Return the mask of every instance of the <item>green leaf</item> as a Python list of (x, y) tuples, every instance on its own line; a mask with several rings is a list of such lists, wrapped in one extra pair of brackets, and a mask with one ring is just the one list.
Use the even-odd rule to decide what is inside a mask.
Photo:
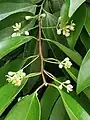
[(23, 79), (22, 85), (19, 87), (15, 86), (10, 83), (7, 84), (0, 88), (0, 116), (4, 111), (14, 99), (24, 86), (26, 84), (27, 80), (26, 78), (24, 81)]
[(50, 1), (45, 1), (44, 6), (43, 7), (45, 11), (50, 12)]
[(20, 46), (25, 43), (31, 40), (33, 37), (29, 36), (20, 36), (18, 37), (12, 37), (14, 38), (10, 37), (6, 38), (0, 41), (0, 59), (6, 55)]
[(0, 20), (2, 20), (9, 16), (18, 12), (30, 12), (34, 14), (35, 14), (36, 9), (36, 5), (31, 5), (28, 3), (0, 3)]
[(86, 88), (90, 86), (90, 50), (89, 50), (84, 58), (82, 63), (80, 69), (77, 81), (77, 92), (78, 94)]
[[(78, 72), (78, 70), (76, 68), (72, 67), (68, 69), (66, 69), (66, 70), (72, 79), (76, 82), (77, 82)], [(89, 100), (90, 100), (90, 87), (87, 88), (83, 91), (85, 95), (86, 95)]]
[[(58, 91), (55, 89), (51, 87), (48, 87), (43, 96), (41, 100), (41, 120), (49, 120), (53, 107), (55, 103), (56, 102), (58, 97), (59, 97)], [(52, 93), (53, 93), (53, 94), (52, 95)]]
[(35, 4), (41, 2), (41, 0), (14, 0), (16, 1), (12, 0), (7, 0), (9, 1), (5, 0), (0, 0), (1, 3), (26, 3)]
[(48, 39), (43, 39), (45, 40), (53, 43), (57, 46), (68, 56), (78, 65), (80, 65), (82, 61), (82, 59), (81, 55), (77, 52), (70, 49), (63, 45), (58, 42)]
[[(68, 69), (66, 69), (66, 70), (72, 79), (76, 82), (77, 82), (78, 72), (78, 70), (73, 67), (72, 67)], [(87, 88), (83, 91), (85, 95), (86, 95), (89, 100), (90, 100), (90, 87)]]
[(61, 9), (61, 11), (60, 15), (61, 19), (60, 24), (61, 28), (63, 28), (69, 20), (68, 14), (69, 10), (69, 6), (70, 2), (69, 0), (66, 0)]
[(90, 35), (90, 6), (85, 7), (87, 8), (87, 14), (85, 23), (85, 27), (89, 35)]
[(82, 30), (81, 34), (80, 35), (81, 40), (84, 45), (86, 49), (87, 52), (90, 48), (90, 38), (88, 34), (85, 30)]
[[(58, 21), (57, 17), (56, 16), (51, 14), (47, 12), (46, 13), (46, 17), (42, 20), (42, 24), (43, 34), (46, 39), (49, 39), (60, 42), (61, 43), (67, 45), (67, 42), (65, 38), (64, 39), (62, 35), (62, 37), (58, 35), (57, 34), (56, 26)], [(48, 42), (49, 46), (47, 47), (50, 47), (51, 51), (55, 58), (60, 58), (61, 51), (59, 51), (59, 48), (52, 44)]]
[(61, 97), (59, 97), (54, 105), (51, 113), (50, 118), (49, 120), (68, 120), (70, 119), (65, 117), (68, 117), (65, 110)]
[(50, 0), (49, 4), (50, 4), (51, 9), (53, 13), (60, 11), (60, 9), (64, 1), (62, 0)]
[(85, 89), (84, 92), (88, 99), (90, 100), (90, 87), (89, 87)]
[(68, 69), (66, 69), (66, 70), (72, 79), (75, 81), (77, 80), (78, 72), (78, 70), (76, 68), (72, 67)]
[[(46, 12), (46, 17), (42, 20), (42, 29), (43, 29), (43, 34), (46, 39), (52, 39), (56, 41), (58, 41), (62, 43), (64, 42), (64, 40), (60, 39), (60, 36), (58, 36), (56, 31), (56, 25), (57, 25), (57, 22), (58, 20), (57, 20), (57, 17), (47, 12)], [(60, 51), (58, 52), (57, 47), (55, 45), (53, 45), (48, 42), (49, 46), (54, 56), (57, 57), (60, 54)], [(59, 53), (59, 54), (58, 53)]]
[(29, 31), (33, 29), (36, 21), (36, 19), (32, 19), (28, 24), (24, 24), (26, 25), (21, 29), (21, 32), (25, 33), (23, 32), (25, 31)]
[[(53, 39), (53, 40), (57, 41), (58, 34), (57, 36), (56, 31), (57, 19), (58, 18), (53, 15), (47, 12), (46, 11), (46, 16), (47, 17), (43, 18), (42, 23), (43, 32), (45, 37), (49, 39)], [(53, 27), (54, 27), (54, 28), (53, 29)]]
[[(78, 72), (78, 70), (73, 67), (72, 67), (68, 69), (66, 69), (66, 70), (72, 79), (76, 82), (77, 82)], [(89, 100), (90, 100), (90, 87), (87, 88), (83, 91), (85, 95), (86, 95)]]
[(69, 17), (71, 17), (75, 11), (79, 8), (81, 4), (85, 2), (87, 0), (70, 0), (70, 4), (69, 13)]
[(24, 97), (22, 100), (21, 100), (14, 106), (6, 117), (5, 120), (15, 120), (13, 119), (18, 120), (40, 120), (40, 117), (41, 113), (39, 101), (37, 97), (36, 93), (33, 93), (33, 94), (29, 96), (29, 95)]
[[(90, 120), (90, 115), (83, 109), (85, 108), (81, 108), (83, 107), (72, 97), (67, 93), (63, 92), (65, 91), (60, 91), (61, 96), (65, 107), (68, 114), (70, 118), (70, 120)], [(74, 109), (77, 108), (76, 110)]]
[[(75, 31), (71, 32), (70, 36), (67, 38), (68, 44), (69, 44), (70, 48), (74, 49), (75, 45), (78, 39), (78, 38), (80, 34), (86, 19), (86, 9), (84, 5), (83, 5), (76, 11), (76, 13), (72, 16), (71, 20), (73, 20), (73, 21), (76, 25), (75, 25)], [(79, 21), (78, 21), (78, 16), (79, 16)], [(80, 21), (80, 22), (79, 22)]]

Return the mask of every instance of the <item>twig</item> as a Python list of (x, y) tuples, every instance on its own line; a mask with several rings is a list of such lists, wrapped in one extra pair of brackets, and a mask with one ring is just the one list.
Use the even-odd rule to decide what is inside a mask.
[(44, 76), (44, 66), (43, 59), (42, 48), (42, 44), (41, 37), (42, 39), (41, 32), (41, 26), (42, 28), (41, 21), (41, 17), (40, 17), (43, 7), (43, 3), (44, 5), (45, 0), (44, 0), (41, 7), (39, 14), (39, 53), (41, 64), (41, 73), (44, 85), (47, 83)]
[(30, 65), (31, 64), (38, 59), (39, 56), (37, 56), (37, 57), (32, 60), (32, 61), (22, 68), (23, 69), (24, 69)]

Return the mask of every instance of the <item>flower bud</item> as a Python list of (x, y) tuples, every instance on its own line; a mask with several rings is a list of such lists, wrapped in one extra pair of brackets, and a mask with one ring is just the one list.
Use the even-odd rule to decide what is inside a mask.
[(21, 33), (17, 32), (16, 32), (11, 35), (12, 37), (21, 36)]
[(62, 84), (60, 85), (59, 86), (60, 91), (62, 88), (63, 90), (63, 85)]
[(28, 33), (30, 32), (26, 31), (23, 33), (27, 36), (30, 34)]
[(68, 33), (67, 31), (65, 34), (66, 37), (69, 37), (70, 35), (69, 31)]
[(46, 17), (46, 15), (44, 12), (42, 15), (41, 13), (41, 17), (44, 17), (42, 18)]
[(70, 80), (67, 80), (63, 83), (67, 84), (70, 84)]
[(57, 29), (57, 34), (60, 35), (61, 33), (61, 29)]
[(31, 16), (25, 16), (26, 21), (27, 20), (29, 20), (33, 17)]
[(67, 56), (64, 60), (65, 61), (69, 61), (70, 60)]
[(60, 70), (61, 69), (63, 68), (63, 64), (61, 62), (59, 65)]
[(70, 26), (69, 30), (70, 29), (72, 31), (76, 30), (75, 29), (74, 26)]
[(15, 86), (20, 86), (21, 84), (21, 80), (17, 79), (15, 82)]
[(73, 86), (70, 84), (66, 86), (68, 94), (70, 91), (73, 91)]
[(61, 17), (58, 18), (59, 22), (61, 21)]
[(11, 71), (9, 72), (8, 73), (9, 76), (12, 76), (16, 73)]

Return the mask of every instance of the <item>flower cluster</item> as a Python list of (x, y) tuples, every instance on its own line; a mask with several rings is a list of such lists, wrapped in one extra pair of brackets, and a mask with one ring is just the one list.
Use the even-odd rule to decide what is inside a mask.
[(64, 36), (69, 37), (70, 36), (70, 32), (75, 30), (75, 23), (73, 23), (73, 20), (72, 20), (70, 25), (67, 25), (62, 28), (61, 27), (60, 20), (61, 20), (60, 16), (58, 21), (60, 21), (58, 23), (57, 34), (60, 35), (63, 33)]
[(63, 89), (64, 86), (66, 88), (68, 93), (71, 91), (73, 91), (73, 87), (70, 83), (70, 80), (66, 80), (66, 81), (61, 83), (59, 86), (60, 91), (62, 89)]
[(22, 82), (22, 81), (26, 75), (27, 74), (22, 71), (24, 70), (20, 70), (17, 72), (13, 72), (11, 71), (7, 73), (9, 74), (5, 76), (8, 78), (6, 80), (10, 83), (14, 84), (16, 86), (20, 86)]
[(21, 23), (14, 23), (16, 24), (12, 26), (14, 31), (14, 34), (13, 32), (12, 37), (21, 36), (22, 34), (29, 35), (29, 32), (27, 31), (26, 30), (23, 34), (21, 31)]
[(69, 58), (67, 56), (63, 61), (59, 63), (59, 67), (60, 69), (64, 67), (66, 68), (66, 69), (71, 67), (72, 65), (72, 64)]

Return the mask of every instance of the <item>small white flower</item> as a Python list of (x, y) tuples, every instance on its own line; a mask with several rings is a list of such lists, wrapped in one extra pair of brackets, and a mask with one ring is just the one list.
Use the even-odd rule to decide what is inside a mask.
[(19, 70), (17, 73), (17, 75), (18, 75), (22, 78), (26, 76), (26, 73), (23, 72), (23, 70)]
[(10, 71), (9, 73), (8, 71), (8, 75), (11, 76), (15, 75), (15, 72)]
[(61, 29), (57, 29), (57, 34), (60, 35), (62, 30)]
[(63, 68), (63, 64), (61, 62), (59, 65), (60, 70), (61, 69)]
[(22, 97), (19, 97), (18, 100), (18, 102), (21, 101)]
[(68, 29), (64, 30), (63, 31), (63, 35), (65, 35), (67, 37), (71, 36), (70, 35), (70, 30)]
[(67, 57), (62, 61), (66, 61), (64, 62), (71, 60)]
[(29, 20), (33, 17), (31, 16), (25, 16), (26, 21), (27, 20)]
[(70, 84), (70, 80), (66, 80), (65, 82), (62, 83), (69, 84)]
[(22, 81), (18, 79), (15, 81), (15, 86), (20, 86)]
[(17, 32), (17, 36), (21, 36), (21, 33)]
[(62, 84), (60, 85), (59, 86), (60, 91), (62, 88), (63, 90), (63, 85)]
[(16, 83), (16, 79), (18, 78), (13, 77), (12, 80), (12, 84), (15, 85)]
[(18, 35), (15, 33), (14, 33), (10, 36), (15, 37)]
[(11, 35), (12, 37), (21, 36), (21, 33), (17, 32), (16, 32)]
[(22, 75), (23, 77), (26, 76), (26, 73), (23, 72)]
[(58, 18), (59, 22), (61, 21), (61, 17)]
[(74, 24), (72, 19), (70, 26), (69, 30), (70, 29), (72, 31), (76, 30), (75, 29), (75, 22)]
[(27, 36), (30, 34), (28, 33), (30, 32), (26, 31), (23, 33)]
[(70, 29), (72, 31), (76, 30), (75, 29), (75, 27), (74, 26), (70, 26), (69, 30)]
[(15, 31), (19, 31), (21, 28), (21, 23), (14, 23), (16, 24), (12, 26), (14, 30)]
[(70, 33), (68, 32), (64, 35), (67, 37), (71, 36), (70, 35)]
[(70, 25), (68, 25), (64, 28), (69, 29), (70, 27)]
[(11, 72), (13, 71), (8, 72), (8, 75), (6, 75), (7, 77), (6, 81), (7, 80), (10, 84), (10, 82), (16, 86), (20, 86), (24, 77), (26, 76), (26, 73), (23, 72), (23, 70), (19, 70), (18, 72)]
[(70, 84), (66, 86), (68, 94), (70, 91), (73, 91), (73, 86)]
[(64, 66), (66, 69), (71, 67), (72, 65), (71, 61), (66, 61), (64, 65)]
[(12, 78), (8, 78), (5, 80), (9, 82), (9, 83), (13, 81), (13, 79)]
[(41, 17), (44, 17), (42, 18), (46, 17), (46, 15), (44, 12), (42, 15), (41, 13)]

